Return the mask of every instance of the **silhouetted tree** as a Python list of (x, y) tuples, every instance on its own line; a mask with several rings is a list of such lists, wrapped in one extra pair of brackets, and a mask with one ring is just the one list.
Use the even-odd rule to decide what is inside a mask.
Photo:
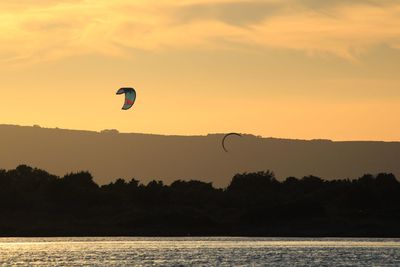
[(344, 236), (387, 236), (400, 237), (400, 206), (400, 184), (393, 174), (383, 173), (376, 175), (368, 174), (354, 180), (344, 179), (327, 181), (315, 176), (307, 176), (302, 178), (290, 177), (280, 183), (271, 171), (237, 174), (226, 189), (217, 189), (210, 183), (193, 180), (178, 180), (167, 186), (161, 181), (152, 181), (144, 185), (134, 178), (128, 182), (120, 178), (106, 185), (98, 186), (89, 172), (72, 173), (59, 177), (26, 165), (21, 165), (13, 170), (0, 170), (0, 235), (188, 235), (237, 235)]

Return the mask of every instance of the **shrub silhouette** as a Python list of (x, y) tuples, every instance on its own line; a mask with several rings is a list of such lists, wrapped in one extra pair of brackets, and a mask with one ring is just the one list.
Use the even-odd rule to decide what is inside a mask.
[(300, 178), (291, 177), (279, 182), (271, 171), (236, 174), (227, 188), (223, 189), (216, 188), (210, 183), (194, 180), (178, 180), (168, 185), (155, 180), (145, 185), (133, 177), (129, 182), (120, 178), (106, 185), (98, 186), (89, 172), (70, 173), (62, 177), (58, 177), (45, 171), (22, 164), (13, 170), (0, 170), (0, 236), (21, 235), (27, 236), (54, 235), (244, 235), (291, 236), (383, 236), (400, 237), (400, 206), (400, 184), (393, 174), (385, 173), (374, 175), (367, 174), (355, 180), (346, 179), (327, 181), (315, 176), (308, 176)]

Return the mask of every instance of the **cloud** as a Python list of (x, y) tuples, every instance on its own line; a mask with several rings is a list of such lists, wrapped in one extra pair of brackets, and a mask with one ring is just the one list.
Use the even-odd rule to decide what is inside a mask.
[(84, 54), (100, 54), (108, 56), (124, 56), (136, 49), (160, 51), (185, 48), (198, 49), (233, 49), (236, 43), (253, 51), (258, 49), (262, 51), (269, 48), (287, 49), (301, 51), (308, 54), (331, 54), (352, 60), (374, 46), (383, 44), (393, 48), (400, 48), (400, 3), (389, 0), (374, 1), (346, 0), (302, 0), (236, 1), (232, 0), (210, 1), (183, 0), (179, 1), (143, 0), (134, 1), (120, 0), (111, 1), (99, 0), (62, 0), (26, 1), (9, 1), (0, 3), (0, 64), (8, 64), (18, 62), (37, 62)]
[(10, 0), (0, 1), (0, 10), (8, 12), (11, 11), (19, 11), (27, 9), (48, 7), (68, 3), (81, 3), (85, 0), (22, 0), (14, 1)]
[(358, 5), (359, 6), (388, 6), (396, 3), (396, 0), (329, 0), (325, 1), (315, 0), (293, 0), (292, 3), (296, 2), (301, 4), (302, 5), (307, 7), (320, 9), (321, 8), (331, 8), (335, 7), (352, 6)]
[(240, 26), (258, 22), (268, 17), (276, 14), (285, 6), (280, 3), (267, 1), (264, 2), (260, 1), (241, 1), (237, 2), (204, 3), (200, 4), (200, 3), (185, 5), (177, 9), (175, 15), (178, 19), (178, 23), (187, 23), (202, 20), (218, 20), (226, 23)]

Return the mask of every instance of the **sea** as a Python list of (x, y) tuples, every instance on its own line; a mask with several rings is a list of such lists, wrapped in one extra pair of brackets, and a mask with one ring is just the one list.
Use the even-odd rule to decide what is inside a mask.
[(352, 238), (286, 238), (222, 237), (85, 237), (38, 238), (0, 238), (0, 266), (400, 266), (400, 239)]

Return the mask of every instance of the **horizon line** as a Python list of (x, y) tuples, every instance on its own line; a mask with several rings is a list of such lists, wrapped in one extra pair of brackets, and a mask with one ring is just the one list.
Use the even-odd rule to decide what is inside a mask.
[[(57, 126), (53, 127), (42, 126), (37, 124), (21, 125), (18, 124), (0, 123), (0, 127), (2, 126), (25, 127), (54, 130), (75, 131), (89, 132), (103, 134), (127, 134), (150, 135), (172, 137), (206, 137), (212, 135), (223, 135), (229, 132), (217, 132), (213, 133), (209, 132), (206, 134), (178, 134), (158, 133), (136, 132), (121, 132), (120, 130), (113, 128), (108, 128), (100, 130), (86, 129), (61, 128)], [(250, 136), (255, 138), (283, 140), (302, 141), (327, 142), (372, 142), (395, 143), (399, 143), (400, 139), (398, 140), (374, 140), (368, 139), (346, 140), (338, 140), (327, 138), (316, 138), (308, 139), (292, 137), (282, 137), (266, 136), (258, 135), (251, 133), (239, 133), (245, 136)]]

